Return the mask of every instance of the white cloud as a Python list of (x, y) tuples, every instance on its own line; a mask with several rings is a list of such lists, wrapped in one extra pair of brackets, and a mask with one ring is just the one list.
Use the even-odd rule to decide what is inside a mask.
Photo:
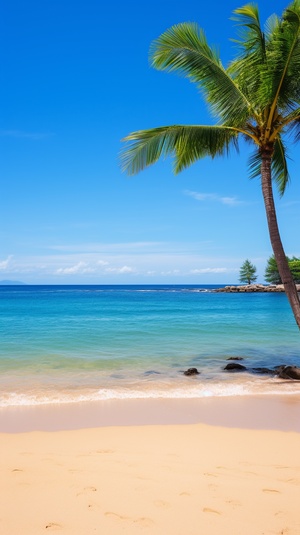
[(95, 269), (88, 266), (88, 264), (84, 262), (78, 262), (78, 263), (71, 267), (65, 268), (60, 268), (56, 270), (57, 275), (58, 274), (78, 274), (91, 273), (95, 271)]
[(123, 267), (119, 268), (106, 268), (105, 272), (106, 271), (108, 273), (117, 273), (122, 274), (131, 273), (135, 273), (136, 271), (135, 269), (129, 266), (125, 265)]
[(6, 260), (0, 261), (0, 270), (2, 271), (6, 271), (8, 269), (10, 262), (12, 258), (12, 255), (11, 255), (9, 256), (8, 256)]
[(187, 190), (185, 190), (184, 194), (192, 197), (196, 200), (201, 201), (209, 201), (218, 202), (222, 204), (230, 206), (234, 206), (242, 204), (241, 200), (240, 202), (236, 197), (224, 197), (211, 193), (203, 193)]
[(226, 205), (233, 206), (241, 204), (241, 201), (238, 201), (236, 197), (221, 197), (219, 198), (220, 202), (221, 202)]
[(215, 273), (222, 273), (238, 271), (236, 270), (238, 269), (220, 267), (218, 268), (213, 268), (207, 267), (209, 268), (194, 269), (190, 270), (190, 273), (193, 274)]

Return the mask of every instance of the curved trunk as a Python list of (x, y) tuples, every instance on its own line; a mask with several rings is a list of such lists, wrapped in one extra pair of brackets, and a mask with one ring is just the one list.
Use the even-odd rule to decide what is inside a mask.
[(289, 301), (296, 321), (299, 328), (300, 328), (300, 303), (297, 291), (282, 244), (278, 226), (272, 188), (271, 173), (271, 164), (272, 152), (267, 149), (262, 151), (262, 160), (261, 171), (262, 189), (269, 231), (270, 239), (277, 265), (280, 276), (284, 286), (285, 292)]

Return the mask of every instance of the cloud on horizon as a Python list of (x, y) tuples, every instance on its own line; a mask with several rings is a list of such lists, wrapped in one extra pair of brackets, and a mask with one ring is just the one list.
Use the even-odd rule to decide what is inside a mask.
[(91, 273), (95, 272), (95, 268), (89, 267), (87, 263), (85, 262), (79, 262), (73, 266), (65, 268), (60, 268), (56, 270), (56, 274), (62, 275), (79, 274)]
[(9, 255), (6, 260), (0, 261), (0, 269), (1, 271), (5, 271), (9, 268), (11, 261), (11, 259), (14, 257), (11, 255)]
[(241, 200), (240, 202), (236, 197), (231, 197), (221, 196), (211, 193), (204, 193), (187, 190), (186, 191), (185, 189), (184, 194), (190, 196), (196, 200), (199, 201), (207, 201), (218, 202), (225, 205), (230, 206), (236, 206), (242, 204), (243, 204)]
[(215, 273), (229, 273), (236, 272), (239, 270), (236, 268), (232, 268), (218, 267), (214, 268), (208, 267), (209, 268), (204, 268), (194, 269), (190, 270), (190, 273), (192, 274), (196, 274)]
[(123, 274), (136, 273), (136, 270), (130, 266), (124, 265), (123, 267), (117, 268), (106, 268), (105, 271), (107, 273)]

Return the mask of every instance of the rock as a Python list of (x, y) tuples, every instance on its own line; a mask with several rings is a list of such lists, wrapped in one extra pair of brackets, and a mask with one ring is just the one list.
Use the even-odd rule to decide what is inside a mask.
[(227, 364), (224, 369), (225, 371), (238, 372), (245, 371), (247, 368), (244, 366), (240, 364), (236, 363), (229, 363), (231, 364)]
[(288, 365), (278, 365), (274, 367), (274, 370), (278, 373), (286, 367)]
[(242, 357), (229, 357), (225, 360), (236, 361), (240, 361), (245, 359)]
[(300, 380), (300, 368), (295, 366), (285, 366), (281, 367), (278, 367), (277, 374), (278, 372), (278, 377), (284, 379), (289, 379)]
[(263, 367), (255, 367), (257, 368), (252, 368), (252, 370), (251, 371), (258, 374), (263, 374), (276, 375), (278, 372), (275, 370), (270, 369)]
[[(282, 284), (274, 285), (250, 284), (252, 285), (238, 285), (234, 286), (232, 285), (219, 288), (213, 290), (214, 292), (237, 293), (260, 292), (284, 292), (284, 287)], [(296, 286), (298, 293), (300, 290), (300, 284), (297, 284)]]
[(190, 376), (200, 374), (200, 372), (196, 369), (198, 368), (190, 368), (183, 372), (185, 374), (183, 375)]

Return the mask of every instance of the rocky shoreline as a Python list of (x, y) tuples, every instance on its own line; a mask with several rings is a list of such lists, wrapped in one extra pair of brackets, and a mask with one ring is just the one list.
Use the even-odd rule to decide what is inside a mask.
[[(242, 372), (246, 371), (253, 374), (262, 375), (266, 375), (275, 376), (282, 379), (295, 380), (300, 381), (300, 368), (296, 366), (286, 365), (278, 365), (272, 368), (272, 369), (264, 367), (252, 367), (250, 368), (246, 366), (236, 362), (231, 362), (222, 369), (227, 372)], [(193, 367), (182, 372), (186, 376), (192, 376), (199, 375), (202, 373), (198, 369)], [(230, 357), (226, 360), (237, 361), (244, 360), (242, 357)]]
[[(249, 284), (251, 285), (229, 285), (222, 288), (215, 289), (214, 292), (233, 293), (242, 293), (265, 292), (284, 292), (284, 288), (283, 284), (275, 285)], [(300, 284), (296, 284), (297, 291), (300, 292)]]

